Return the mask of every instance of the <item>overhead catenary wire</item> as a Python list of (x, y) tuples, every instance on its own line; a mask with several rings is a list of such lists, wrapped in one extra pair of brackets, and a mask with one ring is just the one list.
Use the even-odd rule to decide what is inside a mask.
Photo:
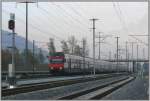
[[(81, 26), (81, 23), (80, 26), (77, 26), (77, 24), (75, 22), (74, 19), (71, 19), (69, 20), (69, 19), (63, 19), (65, 15), (65, 18), (69, 17), (66, 14), (63, 14), (64, 12), (61, 12), (59, 13), (59, 17), (61, 15), (62, 16), (61, 22), (62, 22), (62, 24), (66, 25), (68, 28), (66, 31), (68, 31), (68, 30), (74, 30), (72, 29), (75, 24), (76, 27), (74, 27), (74, 29), (76, 28), (77, 30), (76, 31), (80, 31), (80, 33), (83, 33), (83, 32), (89, 33), (88, 30), (86, 30), (87, 28), (84, 27), (84, 29), (83, 28), (80, 28), (83, 27), (83, 25)], [(48, 10), (44, 9), (44, 7), (41, 6), (40, 4), (39, 7), (41, 10), (48, 14), (47, 15), (52, 15), (53, 17), (56, 18), (56, 17), (54, 17), (54, 15), (50, 13)], [(57, 11), (60, 11), (60, 8), (58, 8), (56, 5), (55, 10), (57, 8), (58, 10)], [(65, 21), (63, 24), (62, 20)], [(53, 7), (51, 7), (50, 9), (53, 9)], [(73, 23), (71, 23), (71, 20)], [(53, 6), (55, 6), (54, 4)], [(79, 30), (79, 29), (81, 29)], [(49, 6), (50, 7), (50, 6)], [(57, 13), (56, 14), (57, 14)], [(62, 14), (63, 14), (63, 15)], [(49, 17), (50, 18), (50, 17)], [(79, 25), (79, 24), (78, 24)], [(80, 27), (81, 26), (81, 27)], [(71, 32), (71, 31), (70, 31)], [(82, 31), (82, 32), (81, 31)]]
[[(68, 8), (71, 9), (78, 17), (82, 18), (83, 21), (85, 20), (89, 20), (83, 16), (79, 11), (75, 9), (72, 5), (70, 6), (67, 5), (66, 7), (70, 7)], [(82, 22), (82, 24), (86, 26), (88, 28), (89, 27), (88, 24), (84, 23), (86, 22)], [(81, 22), (81, 20), (79, 21)]]
[(133, 36), (131, 36), (139, 42), (147, 46), (148, 46), (148, 43), (146, 43), (139, 39)]
[[(60, 33), (62, 33), (62, 31), (56, 29), (61, 28), (59, 27), (56, 28), (55, 26), (55, 29), (53, 25), (52, 27), (54, 28), (56, 32)], [(53, 35), (54, 31), (53, 33), (50, 34), (52, 35), (57, 38), (58, 38), (58, 35), (57, 37), (54, 33)], [(33, 22), (35, 19), (31, 18), (30, 18), (32, 20), (32, 24)], [(37, 22), (39, 21), (37, 21), (36, 20), (36, 24), (33, 24), (34, 25), (38, 25)], [(22, 13), (24, 16), (24, 14), (21, 10), (20, 13)], [(37, 15), (36, 18), (40, 19)], [(41, 28), (39, 26), (36, 28)], [(55, 23), (56, 22), (52, 23), (55, 24)], [(46, 21), (45, 23), (47, 23)], [(39, 9), (39, 6), (38, 7)], [(34, 27), (35, 27), (36, 26), (34, 26)], [(59, 31), (60, 32), (58, 32), (58, 31)], [(61, 38), (59, 38), (59, 39), (60, 39)]]
[[(128, 35), (135, 39), (139, 42), (145, 45), (149, 45), (141, 40), (131, 35), (129, 35), (130, 34), (132, 33), (133, 34), (132, 32), (129, 31), (128, 27), (126, 26), (126, 24), (123, 13), (121, 10), (119, 3), (117, 2), (117, 6), (115, 5), (115, 3), (113, 2), (113, 6), (120, 20), (120, 21), (124, 29), (129, 33)], [(117, 7), (118, 7), (118, 10), (117, 10)], [(119, 11), (119, 12), (118, 12)]]
[(78, 19), (72, 16), (72, 14), (68, 13), (68, 12), (65, 8), (60, 5), (53, 3), (51, 3), (55, 5), (62, 10), (70, 17), (73, 19), (75, 20), (73, 21), (75, 21), (79, 24), (83, 23)]
[[(51, 29), (53, 29), (52, 31), (55, 30), (56, 32), (61, 33), (62, 31), (58, 30), (58, 28), (60, 28), (60, 27), (57, 27), (56, 25), (55, 26), (51, 26)], [(55, 32), (52, 32), (53, 36), (59, 37), (54, 34), (53, 33), (55, 33)], [(38, 18), (40, 20), (40, 17), (37, 16), (33, 18)], [(42, 19), (42, 21), (44, 21), (44, 23), (49, 23)], [(32, 21), (34, 21), (35, 19), (31, 18)], [(38, 21), (35, 21), (36, 22), (36, 26)], [(40, 14), (41, 12), (37, 13)], [(43, 14), (41, 14), (42, 16)], [(55, 22), (53, 24), (55, 24)], [(38, 27), (39, 29), (40, 27)], [(45, 15), (45, 14), (44, 15)], [(55, 26), (56, 26), (56, 27)]]
[[(35, 19), (32, 19), (32, 23), (30, 23), (28, 24), (32, 26), (31, 27), (39, 31), (39, 32), (43, 32), (41, 33), (43, 34), (47, 35), (46, 34), (43, 30), (39, 29), (41, 27), (38, 26), (38, 27), (34, 25), (38, 25), (37, 23), (35, 24), (33, 24), (33, 20)], [(18, 17), (17, 16), (17, 20), (21, 22), (21, 23), (25, 23), (25, 21)], [(58, 38), (55, 34), (52, 33), (49, 33), (49, 34), (54, 36), (55, 37), (60, 40), (62, 38)], [(9, 12), (5, 10), (3, 11), (8, 14), (9, 14)], [(24, 14), (23, 12), (22, 14)], [(41, 35), (42, 34), (40, 34), (40, 35)]]
[[(113, 7), (115, 11), (117, 16), (118, 16), (120, 23), (123, 29), (127, 31), (128, 32), (129, 32), (128, 28), (127, 28), (125, 23), (124, 20), (123, 21), (121, 14), (122, 16), (122, 12), (120, 15), (121, 9), (119, 7), (119, 12), (115, 3), (116, 2), (111, 2), (113, 3)], [(119, 5), (119, 4), (118, 3), (118, 5)]]
[[(89, 29), (83, 26), (83, 24), (81, 24), (81, 21), (79, 21), (77, 18), (74, 17), (70, 13), (68, 13), (68, 11), (66, 11), (66, 9), (63, 8), (63, 7), (54, 3), (51, 3), (52, 5), (55, 5), (56, 7), (59, 8), (59, 10), (63, 11), (63, 15), (65, 13), (65, 16), (70, 19), (71, 18), (71, 20), (73, 23), (76, 23), (75, 25), (77, 24), (77, 25), (79, 25), (79, 26), (76, 26), (78, 28), (84, 31), (84, 32), (88, 32), (89, 33), (88, 30), (85, 29)], [(83, 27), (81, 28), (81, 27)], [(80, 27), (79, 26), (80, 26)], [(82, 29), (83, 28), (83, 29)]]
[[(47, 15), (50, 15), (53, 16), (53, 18), (56, 18), (57, 17), (50, 13), (45, 9), (43, 7), (39, 6), (40, 10), (41, 10), (46, 13), (44, 15), (47, 14)], [(63, 19), (64, 23), (60, 23), (63, 24), (63, 26), (66, 26), (67, 27), (67, 29), (69, 29), (70, 30), (71, 29), (71, 23), (69, 23), (69, 22)], [(61, 28), (62, 29), (62, 25), (60, 25), (60, 24), (56, 25), (56, 23), (58, 23), (58, 22), (54, 22), (54, 19), (52, 21), (54, 25), (57, 26), (57, 28)], [(64, 30), (64, 33), (67, 30), (63, 29)], [(48, 17), (50, 19), (50, 17)], [(60, 25), (59, 27), (58, 25)], [(61, 20), (62, 21), (62, 19)], [(58, 19), (57, 19), (58, 20)], [(67, 31), (68, 31), (68, 30)]]
[[(48, 34), (45, 33), (49, 33), (49, 35), (53, 35), (56, 39), (60, 41), (60, 40), (64, 40), (62, 38), (58, 37), (54, 34), (47, 32), (44, 31), (35, 26), (35, 23), (34, 25), (30, 23), (28, 24), (32, 26), (31, 27), (37, 30), (42, 33), (43, 36), (43, 34), (47, 36)], [(22, 22), (20, 23), (25, 23), (25, 21), (18, 17), (17, 16), (17, 21)], [(5, 10), (2, 10), (6, 13), (8, 14), (10, 13)], [(41, 34), (40, 33), (40, 35), (41, 35)]]
[[(45, 35), (49, 35), (47, 34), (52, 35), (57, 39), (57, 40), (61, 42), (62, 40), (66, 40), (64, 39), (63, 39), (59, 37), (58, 37), (55, 35), (51, 33), (40, 29), (40, 27), (34, 26), (38, 24), (35, 24), (31, 23), (33, 24), (29, 23), (30, 26), (34, 29), (42, 33), (42, 36), (44, 34)], [(25, 21), (20, 18), (17, 17), (17, 21), (22, 22), (20, 23), (25, 23)], [(5, 14), (7, 12), (8, 15), (10, 13), (6, 11), (5, 11), (4, 10)], [(68, 43), (67, 40), (66, 42)], [(40, 35), (41, 35), (41, 34), (40, 33)]]
[[(43, 10), (48, 13), (49, 13), (47, 10), (43, 9), (41, 10)], [(84, 30), (79, 27), (77, 28), (79, 28), (84, 31), (82, 33), (84, 32), (85, 34), (85, 30)], [(86, 31), (87, 31), (87, 30), (86, 29)], [(89, 32), (88, 31), (88, 33), (89, 33)]]
[[(77, 21), (79, 19), (73, 18), (73, 16), (69, 15), (69, 13), (66, 11), (65, 15), (68, 14), (67, 16), (69, 15), (69, 16), (71, 16), (72, 19), (71, 19), (75, 23), (75, 22), (78, 23), (80, 26), (77, 27), (79, 28), (85, 32), (86, 31), (86, 33), (89, 33), (88, 30), (86, 30), (86, 27), (84, 27), (84, 29), (81, 29), (81, 27), (80, 26), (82, 26), (83, 27), (83, 25), (80, 24), (80, 21)], [(37, 27), (34, 26), (31, 26), (34, 27), (34, 29), (38, 30), (39, 32), (43, 32), (43, 31), (41, 31), (40, 27), (39, 26), (37, 26), (38, 25), (37, 23), (32, 25), (36, 25)], [(58, 37), (54, 35), (53, 33), (50, 33), (53, 34), (54, 37)], [(32, 21), (34, 21), (35, 19), (32, 18)], [(38, 8), (39, 8), (39, 5), (38, 5)], [(57, 38), (57, 39), (60, 39), (60, 38)], [(22, 14), (23, 12), (21, 12)], [(37, 18), (38, 16), (36, 16)], [(45, 30), (44, 32), (46, 32)], [(47, 34), (47, 33), (44, 33)], [(60, 10), (60, 9), (59, 10)], [(30, 24), (31, 25), (31, 24)], [(87, 28), (88, 29), (88, 28)]]
[[(35, 23), (34, 24), (32, 24), (32, 26), (31, 27), (34, 27), (34, 29), (38, 30), (39, 32), (43, 32), (43, 30), (40, 29), (40, 27), (38, 26), (37, 25), (39, 25), (37, 23), (36, 24)], [(78, 31), (80, 31), (83, 30), (85, 32), (85, 31), (88, 31), (86, 29), (81, 29), (81, 27), (80, 27), (81, 25), (80, 26), (77, 26), (78, 28), (80, 28), (81, 30)], [(57, 36), (55, 36), (55, 34), (51, 33), (51, 35), (53, 35), (54, 37), (57, 37), (57, 39), (59, 39), (60, 40), (60, 38), (58, 38)], [(32, 23), (33, 23), (33, 22), (35, 19), (32, 19)], [(75, 22), (73, 19), (71, 19), (74, 22)], [(38, 5), (38, 8), (39, 8), (39, 5)], [(36, 19), (38, 16), (36, 16)], [(33, 26), (33, 25), (36, 25), (36, 26)], [(45, 33), (45, 35), (48, 33)], [(64, 40), (64, 39), (61, 39), (61, 40)], [(21, 11), (22, 14), (23, 12)], [(31, 25), (30, 23), (29, 25)], [(45, 30), (44, 32), (46, 32)], [(62, 14), (59, 14), (62, 15)], [(67, 17), (68, 15), (66, 16)], [(69, 24), (68, 24), (69, 27)], [(56, 8), (56, 7), (55, 8)], [(60, 10), (60, 9), (59, 9)], [(34, 16), (34, 15), (33, 15)], [(73, 17), (72, 17), (73, 18)], [(74, 18), (75, 19), (75, 18)], [(69, 21), (69, 20), (68, 20)], [(79, 22), (78, 22), (79, 23)], [(66, 24), (66, 23), (65, 23)], [(70, 24), (71, 24), (71, 23)], [(76, 25), (77, 25), (77, 24)], [(37, 26), (37, 27), (36, 26)], [(82, 26), (83, 27), (83, 26)], [(60, 27), (59, 27), (60, 28)], [(56, 28), (55, 28), (56, 29)], [(83, 33), (83, 32), (82, 32)]]

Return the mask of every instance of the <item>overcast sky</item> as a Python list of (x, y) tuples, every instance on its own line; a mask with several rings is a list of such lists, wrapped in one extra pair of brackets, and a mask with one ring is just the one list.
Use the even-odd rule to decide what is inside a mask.
[[(102, 44), (101, 49), (103, 58), (108, 57), (110, 50), (113, 55), (116, 49), (116, 36), (119, 36), (119, 44), (121, 48), (125, 49), (125, 41), (143, 42), (139, 44), (139, 48), (140, 58), (143, 54), (142, 52), (145, 47), (145, 57), (147, 53), (147, 46), (145, 45), (147, 42), (147, 36), (140, 36), (142, 37), (136, 36), (139, 41), (128, 35), (131, 34), (141, 34), (145, 35), (148, 34), (148, 2), (118, 2), (120, 3), (114, 2), (77, 2), (55, 2), (51, 3), (51, 2), (41, 3), (37, 3), (29, 4), (29, 40), (41, 41), (48, 42), (50, 37), (55, 39), (55, 43), (57, 51), (61, 51), (60, 42), (62, 40), (67, 40), (69, 36), (74, 35), (78, 40), (78, 44), (82, 45), (81, 44), (80, 40), (84, 37), (87, 38), (90, 51), (90, 56), (92, 56), (92, 41), (93, 37), (91, 27), (92, 29), (92, 23), (89, 19), (93, 18), (97, 18), (96, 25), (96, 36), (100, 31), (102, 35), (113, 35), (105, 39), (106, 44)], [(16, 19), (16, 33), (21, 36), (25, 37), (25, 4), (21, 3), (3, 3), (2, 7), (3, 11), (2, 16), (3, 29), (8, 31), (8, 22), (10, 13), (15, 13)], [(46, 44), (41, 44), (37, 42), (38, 47), (47, 48)], [(134, 56), (136, 56), (136, 46), (134, 46)], [(96, 56), (98, 56), (98, 44), (96, 50)], [(131, 44), (129, 44), (130, 51), (131, 54)], [(95, 40), (98, 42), (98, 39)]]

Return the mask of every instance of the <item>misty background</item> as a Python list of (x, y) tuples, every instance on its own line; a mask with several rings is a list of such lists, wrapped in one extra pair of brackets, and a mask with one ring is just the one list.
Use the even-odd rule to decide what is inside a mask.
[[(34, 39), (36, 41), (35, 45), (40, 48), (41, 48), (45, 51), (48, 51), (48, 47), (46, 43), (51, 38), (53, 38), (55, 43), (56, 49), (58, 51), (62, 51), (61, 46), (61, 41), (64, 40), (68, 41), (68, 37), (73, 35), (78, 41), (78, 43), (81, 47), (82, 45), (81, 41), (83, 37), (87, 39), (87, 43), (89, 48), (90, 57), (92, 57), (93, 44), (92, 23), (89, 19), (95, 18), (100, 19), (96, 21), (96, 36), (98, 36), (98, 33), (101, 32), (102, 36), (109, 36), (103, 41), (106, 43), (101, 43), (101, 58), (108, 58), (111, 51), (111, 57), (113, 58), (116, 51), (116, 36), (119, 36), (119, 46), (121, 49), (125, 49), (125, 41), (132, 42), (137, 42), (139, 46), (139, 57), (142, 58), (143, 56), (143, 48), (145, 51), (145, 57), (148, 57), (148, 36), (128, 36), (131, 35), (148, 35), (148, 2), (41, 2), (37, 3), (29, 3), (29, 40), (31, 43)], [(10, 13), (15, 13), (16, 19), (16, 27), (15, 32), (16, 30), (17, 35), (25, 38), (25, 9), (25, 3), (6, 2), (2, 2), (2, 29), (5, 31), (12, 32), (8, 28), (8, 21), (10, 18)], [(134, 58), (136, 58), (136, 44), (134, 44)], [(98, 57), (98, 44), (96, 43), (96, 57)], [(128, 44), (128, 48), (131, 55), (131, 44)], [(123, 51), (121, 55), (125, 59), (125, 52)], [(98, 38), (96, 38), (96, 42), (98, 43)], [(26, 46), (23, 44), (24, 48)]]

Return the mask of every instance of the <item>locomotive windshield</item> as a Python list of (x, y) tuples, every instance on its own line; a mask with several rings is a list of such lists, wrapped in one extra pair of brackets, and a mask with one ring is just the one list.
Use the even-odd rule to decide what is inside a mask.
[(58, 63), (63, 63), (64, 61), (64, 53), (62, 52), (56, 52), (52, 54), (51, 54), (50, 58), (51, 56), (50, 61), (50, 63), (55, 63), (53, 64)]
[(49, 62), (54, 63), (63, 63), (64, 61), (64, 59), (51, 59), (51, 61)]
[(62, 52), (56, 52), (52, 54), (50, 55), (55, 57), (58, 56), (63, 56), (64, 58), (64, 53)]

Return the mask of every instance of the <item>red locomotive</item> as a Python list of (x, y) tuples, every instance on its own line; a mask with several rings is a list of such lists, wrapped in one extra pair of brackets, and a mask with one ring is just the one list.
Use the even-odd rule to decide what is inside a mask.
[(48, 66), (51, 73), (57, 72), (61, 72), (64, 71), (64, 64), (65, 60), (64, 53), (62, 52), (56, 52), (50, 55), (52, 56), (49, 56), (49, 62)]

